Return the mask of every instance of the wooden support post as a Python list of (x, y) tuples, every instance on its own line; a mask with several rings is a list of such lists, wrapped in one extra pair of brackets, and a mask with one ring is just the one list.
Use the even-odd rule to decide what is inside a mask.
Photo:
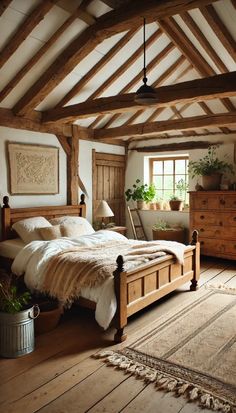
[(70, 144), (70, 149), (71, 147), (70, 153), (67, 157), (67, 203), (73, 205), (79, 204), (78, 203), (78, 167), (79, 147), (79, 143), (78, 128), (73, 126), (72, 129), (72, 136)]
[(197, 288), (199, 277), (200, 279), (200, 244), (198, 240), (198, 231), (196, 230), (194, 230), (192, 236), (192, 237), (191, 245), (195, 245), (195, 249), (193, 259), (193, 265), (194, 277), (191, 281), (190, 291), (196, 291), (198, 287)]
[(127, 293), (126, 278), (126, 274), (122, 271), (124, 271), (123, 264), (124, 263), (123, 258), (120, 254), (116, 259), (117, 265), (117, 269), (113, 272), (114, 277), (114, 281), (115, 291), (117, 302), (117, 308), (115, 318), (115, 327), (117, 328), (117, 332), (114, 336), (114, 341), (118, 343), (123, 341), (128, 337), (124, 332), (124, 328), (127, 324)]

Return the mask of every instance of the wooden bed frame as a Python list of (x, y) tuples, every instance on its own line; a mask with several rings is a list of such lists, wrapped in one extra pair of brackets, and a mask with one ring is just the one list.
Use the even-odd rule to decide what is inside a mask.
[[(127, 338), (124, 329), (127, 324), (128, 317), (132, 315), (168, 294), (187, 282), (191, 281), (190, 290), (196, 290), (198, 281), (200, 274), (200, 245), (198, 241), (198, 233), (194, 230), (191, 245), (187, 246), (184, 257), (184, 264), (181, 266), (171, 254), (155, 259), (132, 270), (128, 271), (123, 271), (123, 257), (118, 255), (117, 262), (117, 268), (114, 272), (114, 282), (117, 301), (117, 310), (114, 319), (114, 324), (117, 330), (114, 338), (115, 342), (122, 342)], [(8, 196), (3, 198), (2, 219), (2, 240), (16, 238), (16, 235), (11, 229), (12, 224), (22, 219), (38, 216), (43, 216), (48, 219), (65, 215), (78, 216), (86, 217), (86, 206), (84, 202), (84, 195), (82, 195), (81, 204), (74, 206), (55, 206), (24, 208), (10, 208)], [(95, 308), (96, 304), (88, 300), (81, 297), (78, 302), (84, 306), (91, 308)]]

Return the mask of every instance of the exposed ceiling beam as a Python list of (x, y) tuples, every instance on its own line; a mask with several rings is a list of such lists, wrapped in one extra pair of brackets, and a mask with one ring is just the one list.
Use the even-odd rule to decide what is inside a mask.
[[(81, 1), (83, 2), (79, 5), (78, 12), (78, 17), (83, 21), (90, 26), (91, 25), (95, 23), (96, 19), (89, 13), (84, 9), (90, 4), (92, 0), (88, 0), (90, 1)], [(67, 11), (71, 14), (73, 14), (75, 10), (73, 2), (72, 3), (67, 0), (64, 3), (60, 2), (56, 5), (59, 7)]]
[(227, 67), (223, 62), (220, 57), (216, 52), (202, 32), (193, 19), (189, 14), (190, 13), (184, 12), (186, 13), (181, 14), (181, 18), (182, 18), (184, 22), (199, 42), (216, 66), (220, 71), (220, 72), (225, 73), (229, 71)]
[(13, 0), (1, 0), (0, 5), (0, 16), (2, 15), (7, 8), (11, 2)]
[(48, 40), (35, 54), (16, 74), (0, 92), (0, 103), (6, 97), (21, 80), (44, 55), (50, 48), (60, 37), (74, 21), (78, 18), (79, 14), (79, 10), (76, 10), (73, 15), (70, 16), (59, 28)]
[[(194, 46), (192, 42), (188, 38), (186, 35), (172, 17), (163, 21), (159, 21), (159, 25), (176, 45), (183, 54), (191, 63), (200, 75), (201, 77), (212, 76), (217, 73), (214, 70), (207, 62)], [(234, 111), (235, 107), (229, 99), (223, 99), (222, 103), (228, 111)]]
[(228, 30), (224, 24), (219, 17), (213, 6), (209, 5), (209, 6), (200, 9), (201, 12), (214, 32), (230, 55), (234, 60), (236, 63), (236, 43)]
[[(159, 152), (174, 151), (182, 150), (199, 149), (207, 148), (212, 144), (211, 142), (203, 141), (192, 141), (188, 142), (182, 142), (166, 144), (145, 147), (132, 147), (127, 149), (129, 150), (147, 153)], [(221, 141), (216, 143), (214, 144), (222, 144), (223, 142)]]
[(33, 114), (27, 117), (21, 117), (15, 116), (10, 109), (0, 108), (0, 126), (9, 127), (16, 129), (20, 129), (52, 134), (68, 136), (71, 136), (71, 125), (59, 124), (49, 124), (45, 125), (41, 123), (41, 113), (37, 112), (33, 112)]
[[(207, 78), (199, 79), (161, 87), (155, 89), (158, 97), (158, 102), (149, 106), (162, 107), (168, 107), (179, 103), (196, 102), (210, 99), (234, 96), (236, 95), (236, 72), (230, 72), (230, 73), (218, 75)], [(95, 116), (101, 114), (121, 112), (124, 111), (143, 108), (143, 107), (134, 102), (134, 93), (126, 94), (97, 99), (61, 108), (54, 109), (44, 112), (42, 119), (45, 122), (58, 122), (56, 121), (68, 122), (73, 121), (79, 118), (83, 118)]]
[(32, 11), (30, 15), (25, 18), (23, 22), (7, 43), (0, 53), (0, 69), (4, 65), (17, 49), (21, 44), (28, 36), (32, 31), (40, 22), (50, 10), (54, 6), (55, 0), (43, 0), (40, 4), (39, 3), (33, 11)]
[(83, 89), (83, 88), (101, 69), (120, 51), (136, 33), (139, 29), (133, 29), (129, 31), (109, 50), (107, 54), (106, 54), (94, 65), (92, 69), (85, 74), (76, 84), (60, 101), (56, 106), (56, 107), (60, 107), (65, 105), (66, 104)]
[(133, 125), (119, 127), (107, 129), (98, 129), (94, 130), (94, 138), (98, 140), (107, 138), (111, 139), (122, 138), (129, 136), (134, 136), (138, 138), (142, 139), (143, 135), (151, 135), (155, 136), (156, 134), (165, 132), (184, 131), (194, 129), (208, 128), (231, 125), (236, 125), (236, 111), (229, 113), (219, 114), (190, 117), (184, 119), (180, 119), (160, 121), (150, 123), (146, 123), (146, 122)]
[(109, 12), (97, 19), (97, 22), (92, 26), (88, 28), (81, 34), (71, 42), (69, 46), (62, 52), (54, 62), (16, 104), (14, 108), (14, 113), (22, 116), (26, 113), (34, 108), (74, 69), (76, 65), (92, 51), (99, 43), (117, 33), (128, 30), (141, 25), (141, 16), (145, 16), (148, 22), (156, 21), (159, 18), (160, 19), (177, 14), (196, 7), (202, 7), (217, 0), (181, 0), (158, 0), (158, 4), (156, 0), (136, 0), (134, 8), (132, 2), (125, 7)]

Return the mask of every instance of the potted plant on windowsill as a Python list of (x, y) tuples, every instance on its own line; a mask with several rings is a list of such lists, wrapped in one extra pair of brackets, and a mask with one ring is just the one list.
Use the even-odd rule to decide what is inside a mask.
[(183, 201), (176, 195), (172, 195), (170, 198), (169, 203), (171, 211), (172, 210), (177, 211), (181, 211), (183, 206)]
[(15, 358), (29, 353), (34, 350), (34, 320), (39, 314), (39, 309), (37, 305), (32, 305), (31, 300), (31, 296), (29, 292), (25, 290), (22, 290), (18, 287), (17, 282), (12, 275), (7, 274), (4, 270), (1, 270), (0, 279), (0, 355), (9, 358)]
[(214, 190), (219, 189), (220, 184), (223, 172), (228, 172), (233, 173), (233, 166), (224, 160), (220, 160), (216, 155), (216, 151), (219, 145), (209, 145), (207, 154), (202, 158), (197, 161), (189, 161), (189, 173), (192, 178), (198, 176), (202, 176), (202, 185), (203, 189), (208, 190)]
[(141, 180), (137, 179), (135, 184), (133, 184), (132, 188), (127, 189), (125, 192), (126, 200), (128, 201), (132, 200), (137, 202), (137, 208), (140, 209), (148, 209), (148, 204), (152, 202), (154, 200), (156, 193), (155, 185), (153, 184), (147, 185), (149, 184), (140, 184)]

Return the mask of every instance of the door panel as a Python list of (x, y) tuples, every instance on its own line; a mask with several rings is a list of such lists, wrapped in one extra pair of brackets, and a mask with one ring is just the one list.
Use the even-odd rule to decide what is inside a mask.
[(109, 218), (104, 222), (114, 222), (118, 225), (123, 226), (125, 225), (125, 201), (124, 197), (125, 173), (125, 155), (116, 155), (97, 152), (93, 149), (93, 171), (92, 175), (93, 183), (93, 221), (97, 221), (95, 214), (97, 208), (101, 200), (106, 200), (114, 213), (114, 217)]

